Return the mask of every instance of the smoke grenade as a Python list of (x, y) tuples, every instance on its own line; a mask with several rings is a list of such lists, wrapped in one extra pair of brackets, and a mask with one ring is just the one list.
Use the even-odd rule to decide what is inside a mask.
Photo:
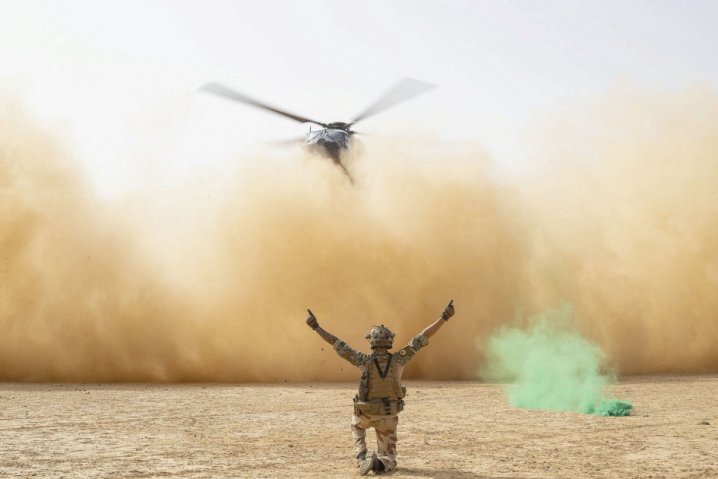
[(633, 407), (628, 403), (605, 397), (605, 387), (615, 381), (615, 372), (606, 369), (606, 358), (601, 349), (578, 334), (572, 326), (572, 308), (567, 305), (561, 308), (531, 317), (525, 327), (503, 327), (488, 340), (487, 359), (480, 373), (483, 378), (492, 381), (508, 382), (507, 393), (510, 404), (521, 408), (579, 412), (603, 415), (628, 415)]

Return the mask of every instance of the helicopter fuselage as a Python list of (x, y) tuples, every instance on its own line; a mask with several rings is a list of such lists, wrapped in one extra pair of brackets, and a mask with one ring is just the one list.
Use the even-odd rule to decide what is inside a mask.
[(330, 158), (336, 163), (340, 163), (340, 156), (343, 151), (348, 150), (351, 146), (351, 136), (353, 132), (347, 129), (331, 128), (331, 124), (330, 127), (317, 130), (310, 131), (304, 141), (304, 146), (311, 150)]

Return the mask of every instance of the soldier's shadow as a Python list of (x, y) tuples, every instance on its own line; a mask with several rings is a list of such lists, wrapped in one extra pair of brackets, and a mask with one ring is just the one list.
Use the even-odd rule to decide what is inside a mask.
[(505, 477), (500, 478), (497, 476), (488, 476), (466, 471), (451, 469), (434, 469), (412, 468), (400, 467), (384, 474), (380, 474), (380, 476), (391, 476), (395, 474), (405, 474), (413, 476), (424, 477), (435, 479), (505, 479)]

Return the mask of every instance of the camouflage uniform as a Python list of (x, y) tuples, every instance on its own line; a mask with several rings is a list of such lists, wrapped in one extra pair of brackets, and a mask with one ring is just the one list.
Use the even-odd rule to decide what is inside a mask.
[[(359, 413), (355, 412), (352, 418), (351, 425), (357, 462), (361, 461), (367, 453), (367, 449), (365, 439), (366, 429), (374, 427), (377, 438), (377, 457), (384, 465), (386, 472), (396, 467), (396, 444), (397, 440), (396, 429), (398, 422), (398, 414), (379, 415)], [(337, 340), (334, 344), (334, 348), (341, 357), (358, 367), (363, 374), (368, 373), (367, 368), (372, 367), (374, 357), (383, 368), (386, 364), (389, 358), (398, 365), (399, 380), (404, 367), (420, 349), (428, 344), (427, 336), (421, 335), (414, 336), (407, 346), (394, 353), (378, 353), (371, 355), (356, 351), (341, 340)]]

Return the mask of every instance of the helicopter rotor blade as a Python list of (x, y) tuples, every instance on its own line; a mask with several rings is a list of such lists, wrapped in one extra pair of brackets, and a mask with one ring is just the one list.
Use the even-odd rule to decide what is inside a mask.
[(202, 86), (200, 90), (208, 92), (216, 95), (275, 113), (301, 123), (313, 123), (326, 128), (326, 124), (282, 110), (247, 96), (229, 88), (219, 83), (211, 82)]
[(434, 87), (434, 85), (418, 80), (409, 78), (404, 78), (384, 94), (364, 111), (354, 118), (351, 125), (392, 107), (426, 92)]

